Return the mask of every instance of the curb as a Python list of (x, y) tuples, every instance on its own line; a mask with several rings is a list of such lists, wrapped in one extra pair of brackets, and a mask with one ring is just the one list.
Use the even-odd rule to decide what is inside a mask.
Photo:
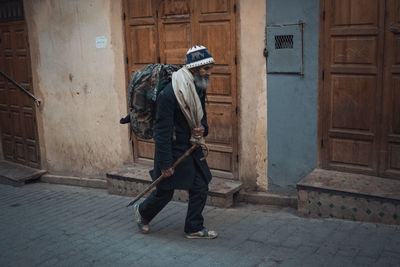
[[(297, 208), (297, 196), (285, 195), (263, 192), (249, 192), (239, 191), (235, 200), (235, 201), (247, 203), (252, 204), (273, 205), (277, 206)], [(84, 178), (68, 176), (55, 175), (45, 174), (40, 179), (41, 183), (42, 182), (53, 184), (57, 184), (77, 186), (94, 188), (103, 189), (107, 189), (107, 180), (92, 178)]]

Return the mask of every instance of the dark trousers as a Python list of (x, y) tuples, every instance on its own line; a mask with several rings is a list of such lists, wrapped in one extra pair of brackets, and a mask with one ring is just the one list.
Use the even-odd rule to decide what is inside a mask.
[[(191, 233), (199, 231), (203, 229), (203, 225), (204, 219), (202, 215), (203, 210), (206, 202), (208, 190), (208, 186), (205, 180), (199, 172), (196, 172), (196, 176), (194, 182), (192, 186), (189, 190), (189, 200), (187, 213), (185, 221), (185, 225), (184, 230), (187, 233)], [(154, 190), (146, 200), (140, 204), (139, 209), (140, 215), (145, 219), (150, 222), (168, 203), (173, 197), (174, 189), (168, 190), (162, 190), (158, 188)]]

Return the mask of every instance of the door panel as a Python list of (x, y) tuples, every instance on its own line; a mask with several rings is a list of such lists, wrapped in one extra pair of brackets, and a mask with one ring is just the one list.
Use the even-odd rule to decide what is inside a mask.
[(322, 81), (323, 111), (320, 122), (323, 128), (322, 141), (322, 164), (324, 168), (371, 174), (391, 178), (400, 179), (400, 1), (396, 0), (379, 1), (375, 0), (322, 0), (326, 14), (323, 31), (323, 70), (326, 78)]
[(211, 103), (207, 105), (207, 112), (209, 127), (209, 134), (207, 137), (207, 141), (211, 143), (229, 145), (231, 144), (233, 138), (232, 133), (232, 125), (231, 123), (232, 119), (230, 111), (232, 106), (229, 104)]
[[(138, 70), (148, 64), (157, 62), (157, 58), (159, 57), (158, 48), (158, 35), (157, 22), (155, 8), (157, 1), (153, 0), (125, 0), (124, 3), (125, 31), (125, 35), (127, 54), (128, 83), (132, 73)], [(135, 159), (142, 158), (149, 159), (153, 158), (152, 144), (145, 140), (134, 138), (133, 150)]]
[(333, 1), (329, 1), (332, 5), (333, 16), (332, 25), (336, 26), (353, 27), (368, 26), (372, 26), (377, 27), (378, 23), (378, 19), (380, 15), (379, 10), (380, 12), (379, 0), (337, 0)]
[[(157, 40), (157, 34), (156, 21), (154, 17), (154, 1), (150, 0), (137, 0), (133, 1), (124, 1), (125, 19), (125, 33), (127, 53), (129, 62), (128, 66), (130, 74), (133, 72), (148, 64), (156, 62), (157, 56), (158, 56), (156, 44)], [(128, 80), (131, 76), (129, 75)]]
[(174, 16), (184, 17), (189, 18), (190, 8), (190, 1), (184, 0), (165, 0), (161, 2), (160, 6), (162, 11), (161, 13), (161, 17)]
[(382, 143), (382, 160), (381, 169), (382, 175), (394, 178), (400, 179), (400, 59), (400, 5), (399, 1), (393, 0), (386, 0), (387, 10), (387, 14), (385, 26), (385, 50), (384, 73), (383, 123), (384, 137)]
[[(211, 168), (233, 173), (236, 171), (237, 138), (236, 91), (236, 65), (235, 61), (236, 49), (236, 19), (234, 5), (234, 0), (154, 0), (150, 1), (125, 0), (125, 13), (128, 14), (126, 22), (126, 44), (128, 52), (128, 62), (129, 74), (147, 64), (156, 62), (181, 65), (185, 63), (186, 52), (191, 46), (201, 44), (206, 46), (216, 61), (208, 90), (207, 112), (210, 129), (206, 142), (209, 146), (208, 162)], [(134, 152), (135, 160), (148, 159), (153, 159), (154, 145), (152, 141), (135, 138), (134, 143)], [(139, 29), (149, 29), (145, 34), (128, 34), (134, 29)], [(145, 59), (143, 55), (147, 55)]]
[(332, 74), (331, 80), (332, 100), (331, 107), (332, 105), (332, 116), (331, 120), (332, 122), (331, 129), (339, 130), (362, 131), (371, 133), (375, 130), (371, 127), (374, 123), (374, 93), (376, 82), (375, 77), (362, 75), (350, 75)]
[(206, 139), (210, 149), (208, 162), (211, 168), (223, 171), (235, 173), (237, 170), (236, 158), (237, 152), (237, 115), (235, 111), (237, 105), (236, 90), (236, 61), (235, 63), (236, 50), (235, 3), (231, 0), (222, 1), (206, 0), (196, 0), (195, 10), (198, 17), (198, 23), (195, 30), (198, 34), (199, 42), (207, 47), (215, 60), (210, 86), (207, 92), (208, 96), (207, 112), (210, 129), (209, 135)]
[(156, 31), (154, 26), (150, 25), (143, 25), (139, 26), (134, 26), (130, 28), (130, 39), (137, 41), (131, 43), (130, 51), (131, 53), (131, 60), (134, 65), (144, 65), (152, 63), (156, 57), (156, 48), (154, 44)]
[(146, 0), (137, 0), (135, 1), (124, 1), (127, 5), (125, 9), (126, 14), (128, 15), (128, 19), (143, 18), (149, 18), (153, 21), (152, 15), (153, 17), (152, 9), (153, 11), (153, 5), (152, 1)]
[(332, 163), (336, 163), (349, 164), (366, 167), (367, 168), (371, 166), (372, 156), (372, 142), (364, 141), (354, 141), (354, 139), (332, 138), (331, 141), (332, 146), (331, 153), (331, 157)]
[[(394, 38), (394, 50), (393, 48), (394, 56), (394, 61), (395, 59), (394, 63), (397, 65), (399, 65), (400, 63), (400, 39), (398, 35), (396, 36), (391, 37)], [(398, 24), (400, 25), (400, 21)]]
[(384, 37), (380, 30), (383, 25), (384, 4), (376, 0), (324, 0), (326, 18), (324, 23), (323, 50), (324, 63), (323, 67), (324, 75), (323, 85), (324, 105), (325, 111), (322, 123), (324, 128), (323, 140), (321, 150), (324, 154), (323, 167), (332, 169), (376, 175), (378, 171), (379, 125), (379, 116), (381, 105), (382, 75), (382, 59), (380, 55), (382, 48), (382, 43), (377, 41)]
[(232, 163), (231, 156), (232, 158), (232, 153), (228, 151), (228, 152), (217, 151), (219, 150), (215, 147), (211, 146), (208, 148), (213, 149), (213, 152), (209, 154), (207, 158), (207, 162), (210, 167), (211, 168), (224, 171), (228, 171), (232, 169), (233, 168)]
[(173, 64), (181, 65), (185, 64), (185, 57), (182, 56), (186, 54), (187, 47), (190, 47), (191, 41), (191, 34), (190, 23), (189, 22), (185, 23), (174, 23), (166, 24), (168, 23), (163, 24), (162, 35), (161, 41), (163, 44), (162, 46), (164, 50), (164, 58), (163, 56), (164, 61)]
[[(13, 85), (2, 77), (0, 79), (0, 92), (1, 98), (0, 102), (1, 122), (1, 133), (3, 145), (3, 150), (5, 159), (10, 160), (36, 168), (40, 168), (40, 161), (37, 128), (34, 102), (18, 88)], [(0, 60), (1, 70), (30, 92), (33, 93), (29, 48), (27, 41), (28, 37), (25, 23), (24, 21), (0, 22)]]
[(201, 14), (207, 14), (224, 13), (228, 13), (229, 11), (229, 0), (208, 0), (204, 1), (201, 1), (200, 10), (201, 10)]
[(377, 62), (377, 42), (376, 37), (362, 36), (358, 36), (354, 37), (353, 36), (349, 37), (332, 37), (333, 46), (332, 44), (333, 62), (335, 64), (363, 64), (367, 65), (376, 66)]
[[(209, 88), (207, 92), (209, 96), (211, 95), (215, 96), (218, 95), (222, 97), (227, 96), (231, 97), (232, 79), (231, 74), (229, 73), (225, 73), (219, 74), (213, 73), (213, 74), (210, 79), (210, 82), (213, 86)], [(228, 101), (230, 101), (230, 98), (224, 98)]]
[(393, 134), (398, 135), (400, 135), (400, 115), (399, 117), (400, 111), (400, 105), (399, 101), (400, 97), (400, 75), (398, 74), (392, 73), (392, 87), (393, 93), (392, 91), (393, 97), (390, 99), (388, 99), (389, 103), (393, 107), (393, 111), (390, 117), (392, 118), (391, 122)]
[(230, 43), (231, 39), (230, 26), (230, 22), (224, 22), (216, 23), (214, 22), (210, 23), (206, 22), (200, 24), (200, 38), (205, 46), (211, 51), (213, 51), (212, 55), (215, 60), (217, 65), (228, 66), (231, 64), (232, 57), (232, 53), (235, 52), (231, 50)]

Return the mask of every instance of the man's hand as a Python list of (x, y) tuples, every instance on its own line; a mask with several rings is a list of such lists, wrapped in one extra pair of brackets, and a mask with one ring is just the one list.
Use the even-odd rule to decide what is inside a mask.
[(168, 168), (170, 169), (162, 170), (161, 171), (161, 172), (164, 177), (168, 177), (173, 175), (174, 171), (174, 169), (172, 168)]
[(193, 138), (199, 139), (204, 136), (204, 133), (205, 129), (203, 125), (202, 125), (198, 128), (193, 128), (192, 135)]

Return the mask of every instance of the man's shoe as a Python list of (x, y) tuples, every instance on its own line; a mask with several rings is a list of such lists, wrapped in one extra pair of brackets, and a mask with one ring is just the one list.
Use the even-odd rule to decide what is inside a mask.
[(135, 204), (134, 209), (135, 211), (135, 215), (137, 224), (140, 231), (145, 234), (149, 232), (150, 230), (149, 224), (147, 220), (144, 219), (141, 215), (139, 211), (139, 204)]
[(203, 228), (203, 229), (197, 232), (191, 233), (186, 233), (185, 237), (191, 239), (213, 239), (217, 237), (218, 235), (216, 231), (209, 230), (205, 228)]

